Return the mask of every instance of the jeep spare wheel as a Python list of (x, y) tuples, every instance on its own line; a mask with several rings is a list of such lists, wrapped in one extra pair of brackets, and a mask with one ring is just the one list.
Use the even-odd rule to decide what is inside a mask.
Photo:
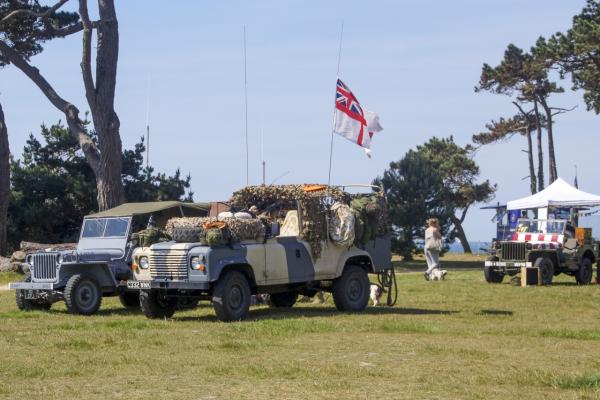
[(369, 299), (370, 291), (370, 282), (366, 270), (356, 265), (347, 265), (340, 277), (334, 280), (332, 290), (333, 297), (336, 308), (340, 311), (363, 311), (366, 307)]
[(81, 274), (75, 274), (70, 277), (65, 287), (64, 294), (65, 303), (69, 312), (74, 314), (89, 315), (96, 313), (100, 306), (102, 299), (102, 294), (99, 286), (95, 279), (92, 277)]
[[(28, 291), (24, 289), (16, 289), (16, 304), (19, 310), (24, 311), (32, 311), (36, 310), (47, 311), (51, 308), (51, 303), (46, 300), (38, 299), (34, 299), (28, 298)], [(30, 282), (32, 276), (28, 275), (20, 281), (22, 282)]]
[(238, 321), (244, 319), (247, 315), (250, 306), (251, 298), (251, 294), (248, 281), (242, 273), (237, 271), (229, 271), (220, 277), (215, 286), (213, 293), (213, 304), (218, 321)]
[(535, 260), (534, 267), (539, 268), (541, 279), (541, 285), (551, 285), (554, 274), (554, 265), (551, 259), (547, 257), (540, 257)]
[[(484, 268), (484, 274), (485, 278), (488, 283), (500, 283), (503, 281), (504, 275), (503, 273), (497, 271), (494, 266), (490, 266), (486, 265)], [(499, 258), (495, 256), (487, 257), (487, 261), (499, 261)]]

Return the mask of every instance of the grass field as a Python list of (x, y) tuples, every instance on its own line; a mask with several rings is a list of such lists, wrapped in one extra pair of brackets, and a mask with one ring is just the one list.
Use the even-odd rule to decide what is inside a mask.
[[(143, 399), (380, 399), (600, 399), (600, 286), (577, 287), (571, 277), (561, 276), (553, 287), (522, 288), (508, 284), (488, 285), (484, 280), (482, 271), (465, 268), (480, 265), (480, 259), (449, 256), (442, 262), (451, 270), (445, 282), (424, 282), (421, 272), (398, 273), (400, 295), (397, 307), (370, 307), (362, 314), (344, 314), (336, 312), (330, 298), (326, 305), (299, 304), (290, 310), (275, 310), (264, 307), (253, 307), (248, 321), (227, 324), (216, 322), (212, 308), (208, 306), (176, 315), (172, 320), (152, 321), (137, 313), (123, 310), (114, 298), (106, 299), (99, 315), (89, 317), (67, 315), (63, 304), (55, 304), (49, 313), (37, 312), (23, 313), (16, 310), (13, 292), (0, 291), (0, 399)], [(423, 261), (395, 262), (399, 271), (423, 270)], [(0, 285), (14, 279), (16, 275), (0, 275)]]

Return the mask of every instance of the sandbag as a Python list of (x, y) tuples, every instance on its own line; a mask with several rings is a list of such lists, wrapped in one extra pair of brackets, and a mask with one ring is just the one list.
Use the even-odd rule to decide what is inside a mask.
[(355, 239), (355, 217), (352, 209), (347, 205), (339, 202), (332, 204), (331, 211), (331, 215), (329, 221), (329, 233), (331, 240), (334, 244), (339, 246), (348, 247), (352, 245)]

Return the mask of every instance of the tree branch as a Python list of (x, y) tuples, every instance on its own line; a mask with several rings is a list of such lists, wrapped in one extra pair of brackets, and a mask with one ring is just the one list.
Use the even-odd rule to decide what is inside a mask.
[(93, 115), (96, 113), (96, 91), (91, 70), (91, 49), (92, 31), (93, 27), (89, 17), (88, 11), (87, 0), (79, 0), (79, 12), (81, 17), (83, 28), (83, 43), (82, 60), (80, 64), (83, 76), (83, 80), (87, 99)]
[(22, 15), (23, 14), (32, 16), (36, 18), (46, 19), (64, 5), (64, 4), (70, 0), (59, 0), (55, 5), (51, 7), (43, 13), (37, 13), (32, 10), (26, 9), (21, 9), (13, 11), (4, 17), (0, 21), (0, 23), (3, 23), (14, 17), (18, 15)]
[(29, 79), (35, 83), (42, 92), (55, 107), (64, 113), (72, 135), (77, 139), (90, 165), (94, 170), (98, 168), (100, 163), (100, 155), (96, 145), (87, 133), (79, 116), (79, 110), (75, 106), (58, 95), (54, 89), (50, 84), (41, 74), (38, 69), (29, 64), (26, 60), (13, 49), (1, 40), (0, 42), (0, 53), (12, 64), (21, 70)]

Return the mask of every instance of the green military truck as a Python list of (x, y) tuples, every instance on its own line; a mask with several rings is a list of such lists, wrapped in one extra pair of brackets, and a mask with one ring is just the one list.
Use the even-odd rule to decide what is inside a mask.
[(534, 267), (539, 268), (540, 283), (544, 285), (551, 284), (554, 276), (562, 273), (575, 277), (578, 284), (587, 285), (592, 281), (593, 273), (593, 264), (598, 261), (599, 243), (592, 238), (592, 230), (588, 228), (576, 228), (569, 220), (553, 219), (544, 220), (540, 219), (519, 219), (517, 227), (510, 240), (496, 241), (492, 243), (491, 255), (485, 263), (484, 270), (485, 278), (488, 283), (501, 283), (505, 275), (513, 276), (520, 272), (522, 267), (530, 268)]
[[(337, 309), (344, 311), (360, 311), (366, 308), (370, 292), (369, 274), (391, 269), (391, 243), (387, 225), (385, 201), (379, 187), (375, 193), (351, 195), (338, 188), (315, 185), (286, 185), (277, 186), (249, 187), (235, 193), (231, 202), (232, 209), (253, 210), (253, 213), (233, 212), (216, 218), (197, 221), (196, 228), (173, 227), (171, 234), (174, 238), (189, 237), (189, 229), (197, 229), (197, 240), (159, 243), (135, 251), (135, 280), (128, 281), (128, 289), (139, 289), (141, 309), (149, 319), (171, 317), (176, 310), (177, 301), (181, 298), (212, 301), (218, 319), (223, 321), (242, 320), (248, 313), (252, 295), (269, 294), (271, 304), (276, 307), (292, 307), (298, 295), (313, 296), (320, 291), (331, 292)], [(254, 232), (249, 235), (243, 233), (243, 229)], [(187, 221), (175, 221), (182, 224)]]

